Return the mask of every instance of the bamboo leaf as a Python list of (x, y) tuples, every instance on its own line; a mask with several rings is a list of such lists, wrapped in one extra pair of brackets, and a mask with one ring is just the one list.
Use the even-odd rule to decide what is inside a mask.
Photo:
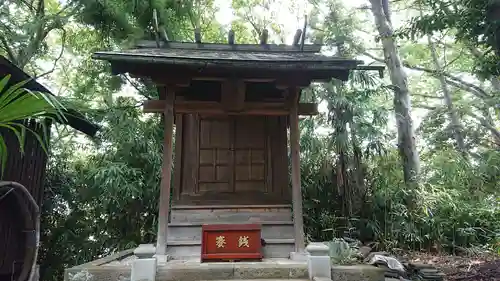
[(0, 108), (1, 108), (7, 104), (8, 104), (7, 100), (10, 100), (10, 96), (16, 93), (16, 91), (26, 84), (26, 83), (31, 80), (24, 80), (10, 87), (4, 92), (0, 96)]
[(0, 80), (0, 93), (4, 91), (3, 90), (6, 86), (11, 76), (10, 74), (2, 78), (2, 80)]

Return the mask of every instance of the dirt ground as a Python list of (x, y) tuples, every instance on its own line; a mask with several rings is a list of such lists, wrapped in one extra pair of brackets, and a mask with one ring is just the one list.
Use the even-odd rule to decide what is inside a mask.
[(430, 264), (437, 268), (441, 271), (446, 274), (445, 280), (454, 281), (500, 281), (500, 255), (486, 254), (471, 256), (458, 256), (423, 253), (409, 253), (404, 255), (404, 259), (410, 262)]

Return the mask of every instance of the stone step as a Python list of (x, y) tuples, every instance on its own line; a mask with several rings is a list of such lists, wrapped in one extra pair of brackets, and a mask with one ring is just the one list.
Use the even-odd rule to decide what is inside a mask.
[(210, 281), (229, 280), (227, 281), (244, 280), (266, 281), (275, 280), (292, 279), (298, 281), (305, 281), (308, 277), (307, 264), (289, 261), (284, 263), (270, 262), (234, 262), (212, 263), (192, 263), (179, 261), (177, 265), (173, 260), (168, 267), (158, 266), (157, 271), (156, 281)]
[[(202, 224), (219, 224), (222, 222), (209, 222), (201, 223), (203, 222), (190, 223), (184, 222), (182, 223), (169, 223), (168, 228), (168, 239), (171, 241), (194, 240), (201, 241), (202, 231)], [(294, 239), (293, 221), (263, 221), (258, 223), (261, 224), (261, 235), (263, 239)]]
[[(184, 241), (167, 241), (167, 254), (171, 259), (176, 260), (199, 258), (201, 254), (201, 240), (188, 240)], [(263, 248), (263, 252), (264, 258), (289, 258), (290, 253), (294, 251), (294, 247), (295, 239), (266, 239), (266, 244)]]
[(249, 223), (263, 221), (292, 221), (292, 213), (290, 205), (249, 205), (241, 206), (224, 205), (222, 206), (173, 206), (171, 212), (171, 223), (178, 223), (186, 222), (195, 223), (206, 222), (231, 223)]

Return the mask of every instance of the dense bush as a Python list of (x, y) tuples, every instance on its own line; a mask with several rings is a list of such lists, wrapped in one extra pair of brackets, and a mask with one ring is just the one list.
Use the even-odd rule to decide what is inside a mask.
[[(417, 209), (409, 210), (405, 201), (406, 193), (398, 158), (395, 152), (375, 159), (367, 180), (367, 188), (363, 203), (351, 217), (343, 216), (341, 202), (332, 173), (321, 169), (312, 170), (307, 166), (303, 170), (309, 173), (303, 177), (303, 185), (305, 200), (305, 220), (308, 237), (312, 240), (329, 240), (334, 237), (353, 236), (365, 242), (377, 242), (386, 249), (397, 248), (417, 250), (437, 250), (458, 253), (475, 246), (486, 247), (494, 247), (500, 240), (500, 211), (499, 190), (500, 153), (496, 152), (486, 154), (472, 165), (458, 154), (448, 151), (444, 151), (426, 160), (422, 182), (419, 188)], [(307, 162), (303, 165), (313, 166), (313, 163)]]

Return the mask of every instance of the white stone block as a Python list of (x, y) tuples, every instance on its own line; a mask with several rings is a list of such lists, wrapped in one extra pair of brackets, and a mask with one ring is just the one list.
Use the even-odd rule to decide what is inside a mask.
[(131, 269), (131, 281), (155, 281), (157, 264), (156, 258), (149, 258), (145, 259), (137, 259), (133, 261)]
[(311, 243), (306, 247), (306, 251), (310, 254), (307, 256), (309, 279), (312, 280), (315, 278), (326, 278), (331, 279), (331, 261), (329, 255), (329, 251), (328, 246), (323, 243)]
[(310, 280), (312, 280), (316, 277), (321, 278), (327, 278), (331, 279), (331, 262), (330, 257), (326, 256), (310, 256), (312, 255), (308, 256), (308, 271)]

